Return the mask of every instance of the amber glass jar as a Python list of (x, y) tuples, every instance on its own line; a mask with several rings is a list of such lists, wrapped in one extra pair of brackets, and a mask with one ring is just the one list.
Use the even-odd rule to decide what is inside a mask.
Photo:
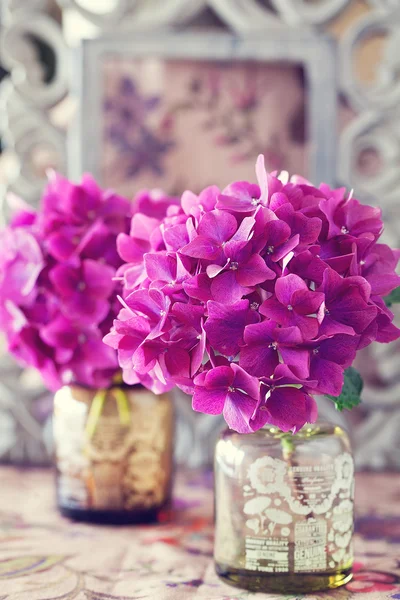
[(216, 446), (215, 463), (215, 498), (216, 516), (215, 561), (217, 573), (225, 582), (257, 592), (308, 593), (343, 585), (351, 579), (354, 487), (353, 462), (348, 437), (341, 428), (327, 424), (318, 424), (305, 427), (295, 435), (285, 434), (273, 427), (266, 427), (253, 434), (242, 435), (230, 430), (223, 432)]
[(166, 518), (171, 498), (173, 463), (173, 402), (168, 394), (157, 396), (141, 386), (128, 387), (116, 386), (106, 390), (93, 390), (77, 386), (65, 386), (55, 394), (53, 423), (58, 506), (63, 515), (74, 519), (110, 523), (151, 522)]

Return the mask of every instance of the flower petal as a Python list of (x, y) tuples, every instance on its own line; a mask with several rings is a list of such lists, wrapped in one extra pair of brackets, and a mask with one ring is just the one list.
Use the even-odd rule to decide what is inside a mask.
[(278, 278), (275, 285), (275, 290), (276, 296), (279, 302), (286, 306), (291, 305), (293, 293), (298, 290), (303, 290), (308, 291), (307, 286), (303, 279), (298, 276), (294, 274), (290, 274), (283, 277)]
[(205, 387), (195, 386), (192, 402), (192, 406), (193, 410), (207, 414), (216, 415), (221, 414), (224, 408), (227, 391), (224, 389), (206, 389)]
[(225, 356), (235, 356), (239, 350), (240, 345), (243, 341), (243, 335), (245, 326), (254, 319), (254, 312), (249, 309), (249, 304), (248, 300), (243, 300), (231, 305), (227, 305), (211, 301), (207, 302), (208, 315), (209, 315), (204, 327), (207, 337), (213, 348)]
[(229, 427), (239, 433), (250, 433), (254, 430), (250, 427), (250, 422), (257, 407), (257, 401), (240, 391), (227, 392), (223, 413), (224, 418)]
[(344, 372), (342, 367), (335, 363), (318, 357), (318, 355), (311, 360), (310, 372), (310, 376), (312, 379), (317, 381), (317, 385), (315, 389), (320, 393), (325, 394), (329, 394), (336, 397), (340, 395), (343, 386), (344, 376)]
[(247, 261), (239, 266), (237, 273), (237, 281), (242, 286), (253, 286), (262, 283), (266, 280), (270, 280), (275, 279), (276, 275), (266, 264), (263, 258), (259, 255), (255, 254)]
[(307, 423), (315, 422), (317, 415), (315, 402), (312, 397), (305, 393), (303, 390), (291, 387), (280, 387), (274, 389), (269, 397), (266, 401), (265, 406), (269, 414), (268, 422), (278, 427), (284, 432), (293, 431), (297, 431)]

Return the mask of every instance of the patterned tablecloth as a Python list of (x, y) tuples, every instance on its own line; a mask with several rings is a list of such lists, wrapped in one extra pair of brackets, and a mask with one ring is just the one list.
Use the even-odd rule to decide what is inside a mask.
[[(72, 523), (59, 516), (54, 505), (53, 476), (48, 470), (19, 470), (7, 467), (0, 467), (0, 600), (230, 600), (295, 599), (294, 595), (252, 594), (220, 583), (213, 570), (212, 553), (213, 536), (212, 515), (212, 474), (188, 473), (179, 475), (175, 491), (174, 521), (162, 525), (141, 527), (109, 527)], [(400, 599), (400, 476), (395, 474), (362, 474), (357, 477), (357, 524), (355, 577), (345, 589), (301, 597), (305, 599), (368, 600)]]

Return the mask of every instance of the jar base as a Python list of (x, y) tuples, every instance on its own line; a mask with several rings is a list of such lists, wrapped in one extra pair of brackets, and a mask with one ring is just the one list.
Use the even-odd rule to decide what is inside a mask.
[(236, 569), (220, 563), (215, 563), (216, 573), (227, 584), (254, 592), (293, 593), (305, 593), (316, 592), (340, 587), (346, 584), (351, 580), (353, 576), (351, 568), (343, 569), (332, 574), (325, 573), (319, 574), (314, 573), (294, 574), (276, 574), (266, 575), (243, 569)]
[(147, 524), (161, 522), (165, 522), (169, 520), (169, 508), (168, 506), (132, 511), (122, 511), (87, 509), (71, 508), (59, 505), (58, 509), (62, 516), (74, 521), (108, 525), (134, 525)]

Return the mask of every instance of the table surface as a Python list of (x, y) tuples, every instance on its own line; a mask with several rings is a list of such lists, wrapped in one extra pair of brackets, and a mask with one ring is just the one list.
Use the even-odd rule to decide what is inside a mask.
[[(54, 504), (54, 482), (52, 473), (47, 470), (0, 467), (0, 600), (250, 600), (295, 599), (296, 595), (254, 594), (228, 586), (220, 582), (214, 572), (212, 558), (213, 533), (212, 516), (212, 477), (210, 473), (187, 472), (179, 474), (175, 488), (174, 521), (161, 525), (126, 527), (95, 526), (71, 522), (59, 516)], [(304, 599), (367, 600), (400, 599), (400, 474), (359, 474), (357, 482), (357, 522), (355, 575), (352, 582), (340, 590), (301, 597)]]

